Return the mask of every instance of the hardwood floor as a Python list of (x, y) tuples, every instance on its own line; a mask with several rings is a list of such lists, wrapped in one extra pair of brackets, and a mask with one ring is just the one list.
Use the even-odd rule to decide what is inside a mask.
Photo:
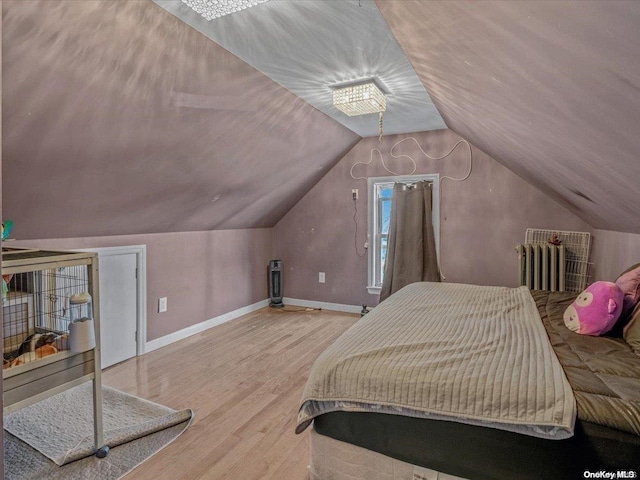
[(195, 420), (186, 432), (167, 447), (126, 476), (124, 480), (145, 479), (243, 479), (303, 480), (308, 478), (307, 469), (309, 458), (308, 430), (299, 436), (294, 433), (295, 420), (303, 388), (313, 361), (322, 351), (359, 318), (355, 315), (324, 311), (293, 313), (266, 308), (171, 345), (107, 369), (102, 376), (104, 384), (176, 409), (189, 408), (195, 410)]

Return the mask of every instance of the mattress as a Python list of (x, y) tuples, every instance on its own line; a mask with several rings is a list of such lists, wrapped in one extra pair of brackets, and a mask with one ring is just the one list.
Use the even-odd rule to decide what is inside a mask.
[(320, 435), (361, 447), (410, 464), (466, 478), (502, 479), (507, 478), (538, 479), (542, 477), (552, 479), (583, 478), (585, 470), (598, 471), (638, 470), (640, 454), (640, 437), (636, 433), (638, 410), (637, 398), (640, 394), (640, 360), (622, 339), (610, 337), (587, 337), (576, 334), (563, 327), (562, 314), (575, 295), (533, 291), (533, 297), (548, 335), (577, 399), (577, 417), (573, 437), (562, 440), (549, 440), (502, 430), (448, 421), (364, 412), (330, 412), (314, 418), (314, 430)]
[(570, 386), (548, 340), (529, 290), (525, 287), (515, 288), (421, 282), (404, 287), (349, 329), (315, 361), (305, 388), (298, 419), (298, 433), (308, 426), (315, 416), (332, 411), (366, 411), (434, 419), (441, 419), (497, 428), (540, 437), (562, 439), (572, 435), (575, 416), (575, 404)]

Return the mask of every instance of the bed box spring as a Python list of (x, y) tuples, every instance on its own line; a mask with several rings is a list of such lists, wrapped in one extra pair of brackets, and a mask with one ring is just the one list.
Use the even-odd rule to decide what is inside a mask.
[(574, 437), (564, 440), (548, 440), (501, 430), (451, 422), (372, 413), (333, 412), (317, 417), (314, 421), (314, 430), (318, 433), (340, 441), (356, 445), (411, 464), (469, 479), (565, 479), (582, 478), (584, 470), (598, 471), (602, 469), (612, 470), (637, 469), (640, 462), (640, 437), (585, 422), (577, 422)]
[(638, 418), (636, 401), (624, 397), (633, 396), (633, 384), (637, 389), (635, 396), (640, 394), (640, 360), (623, 340), (610, 337), (585, 337), (569, 331), (562, 323), (562, 314), (575, 295), (540, 292), (532, 292), (552, 344), (576, 396), (578, 411), (574, 436), (564, 440), (549, 440), (516, 433), (455, 422), (362, 412), (331, 412), (315, 418), (314, 429), (317, 433), (345, 442), (412, 464), (466, 478), (507, 479), (516, 478), (529, 479), (561, 479), (582, 478), (585, 470), (640, 470), (640, 437), (636, 431)]
[(446, 474), (398, 460), (367, 449), (322, 435), (310, 429), (309, 435), (311, 448), (313, 453), (309, 467), (309, 480), (468, 480), (461, 477)]

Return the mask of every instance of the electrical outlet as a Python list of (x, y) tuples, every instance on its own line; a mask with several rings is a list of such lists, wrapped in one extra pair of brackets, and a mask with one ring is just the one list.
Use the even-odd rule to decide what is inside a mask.
[(319, 272), (319, 283), (325, 283), (325, 272)]
[(158, 308), (158, 312), (161, 313), (166, 312), (167, 310), (167, 297), (161, 297), (160, 299), (159, 297)]
[(358, 200), (358, 189), (352, 189), (352, 197), (354, 201), (357, 200)]

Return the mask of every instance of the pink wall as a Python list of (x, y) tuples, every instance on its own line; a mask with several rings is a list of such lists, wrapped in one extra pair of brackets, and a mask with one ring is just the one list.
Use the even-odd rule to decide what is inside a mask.
[[(267, 267), (272, 255), (272, 229), (234, 230), (97, 237), (22, 241), (12, 242), (11, 246), (36, 246), (42, 248), (65, 249), (147, 244), (147, 342), (236, 309), (267, 299)], [(168, 297), (168, 312), (157, 313), (158, 297)]]
[[(360, 304), (375, 305), (378, 297), (366, 293), (367, 258), (356, 255), (356, 242), (361, 255), (366, 237), (367, 213), (367, 181), (351, 179), (349, 171), (354, 163), (369, 160), (372, 147), (380, 149), (388, 166), (400, 173), (410, 173), (411, 166), (406, 159), (394, 160), (389, 157), (389, 149), (406, 135), (387, 136), (380, 142), (375, 138), (363, 139), (274, 227), (275, 257), (283, 259), (285, 268), (284, 291), (286, 297), (354, 305)], [(441, 186), (441, 269), (449, 282), (515, 286), (517, 278), (515, 245), (522, 241), (527, 227), (582, 231), (592, 231), (586, 223), (478, 149), (473, 147), (473, 171), (468, 180), (459, 183), (443, 180)], [(437, 173), (458, 178), (466, 174), (468, 167), (468, 150), (461, 145), (447, 159), (436, 161), (426, 159), (412, 142), (405, 142), (394, 152), (409, 154), (418, 161), (418, 173)], [(433, 157), (446, 153), (461, 138), (449, 130), (413, 134), (425, 151)], [(357, 166), (354, 175), (367, 177), (388, 175), (375, 156), (372, 166)], [(360, 196), (357, 205), (358, 238), (355, 242), (354, 205), (351, 199), (351, 188), (358, 188)], [(318, 283), (318, 271), (326, 272), (326, 284)]]
[(627, 233), (603, 230), (594, 230), (592, 249), (593, 275), (592, 279), (614, 281), (619, 275), (622, 272), (632, 265), (640, 262), (640, 234)]

